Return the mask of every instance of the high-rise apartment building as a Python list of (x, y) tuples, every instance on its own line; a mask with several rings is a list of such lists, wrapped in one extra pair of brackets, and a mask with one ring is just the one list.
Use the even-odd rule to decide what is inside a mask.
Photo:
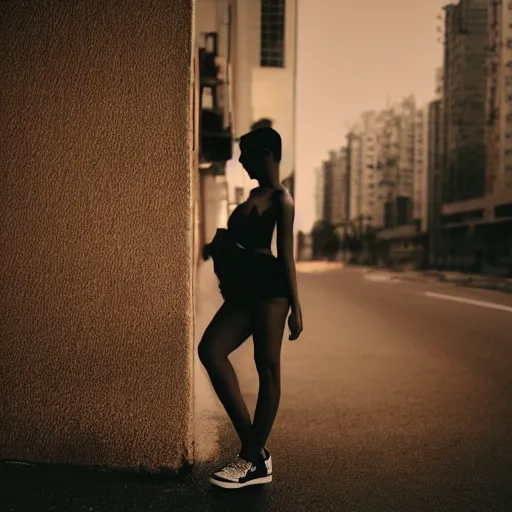
[[(463, 268), (481, 272), (484, 264), (512, 268), (512, 249), (510, 233), (512, 228), (512, 3), (504, 0), (460, 0), (458, 4), (445, 6), (445, 47), (443, 81), (443, 94), (440, 111), (442, 120), (439, 133), (435, 138), (441, 149), (430, 154), (429, 171), (435, 173), (429, 183), (434, 202), (429, 217), (433, 224), (430, 238), (432, 255), (444, 266), (451, 268)], [(437, 183), (438, 177), (436, 161), (442, 160), (442, 187)], [(438, 108), (434, 102), (431, 106), (435, 124)], [(442, 195), (441, 214), (437, 212), (438, 195)]]
[[(416, 109), (415, 98), (410, 96), (379, 112), (365, 112), (347, 136), (348, 192), (348, 209), (350, 221), (359, 220), (378, 228), (410, 223), (413, 217), (422, 219), (426, 217), (426, 129), (427, 116), (425, 111)], [(415, 213), (412, 209), (413, 204), (417, 204)]]
[(315, 169), (315, 196), (316, 214), (315, 216), (317, 221), (324, 219), (325, 211), (324, 207), (325, 193), (325, 176), (324, 169), (323, 165)]
[(377, 166), (380, 170), (378, 201), (379, 208), (383, 213), (383, 227), (390, 227), (407, 224), (412, 221), (413, 214), (412, 207), (415, 194), (419, 194), (419, 190), (415, 184), (417, 163), (416, 146), (416, 127), (418, 122), (414, 97), (408, 97), (382, 111), (380, 115)]
[(330, 160), (326, 160), (322, 163), (323, 179), (323, 204), (322, 219), (328, 222), (332, 222), (333, 197), (333, 193), (334, 169), (334, 163)]
[(439, 255), (440, 249), (441, 214), (442, 208), (442, 168), (443, 164), (442, 153), (443, 148), (442, 135), (442, 100), (438, 98), (428, 104), (427, 155), (428, 183), (427, 221), (428, 227), (428, 244), (429, 248), (428, 255), (429, 264), (434, 265)]
[(503, 112), (503, 97), (504, 87), (501, 57), (503, 50), (501, 46), (504, 33), (502, 24), (503, 14), (503, 1), (488, 1), (487, 34), (487, 46), (488, 50), (486, 64), (487, 81), (486, 86), (486, 119), (487, 123), (486, 138), (486, 192), (492, 194), (495, 188), (497, 179), (503, 170), (504, 165), (501, 131), (502, 126), (501, 119)]
[(353, 129), (347, 136), (347, 179), (349, 191), (348, 196), (348, 212), (350, 221), (356, 219), (360, 214), (362, 210), (362, 195), (361, 197), (363, 167), (362, 166), (362, 135)]
[(379, 128), (379, 114), (374, 111), (363, 112), (358, 123), (352, 128), (347, 137), (347, 146), (346, 153), (348, 193), (347, 200), (347, 207), (348, 217), (351, 221), (362, 220), (364, 224), (373, 223), (378, 193), (377, 187), (378, 183), (378, 174), (376, 170)]
[(414, 158), (413, 167), (414, 171), (413, 182), (413, 218), (419, 225), (421, 232), (426, 232), (428, 228), (428, 107), (416, 108), (414, 131)]
[(487, 191), (489, 195), (494, 196), (497, 202), (506, 201), (511, 201), (512, 187), (512, 2), (504, 0), (488, 0), (488, 33), (486, 69), (487, 73), (487, 96), (486, 107), (487, 129)]
[(437, 99), (441, 99), (443, 95), (444, 82), (443, 78), (443, 74), (444, 72), (443, 67), (437, 67), (435, 73), (435, 89), (434, 98)]
[(347, 155), (347, 148), (341, 148), (339, 151), (329, 151), (329, 159), (323, 163), (325, 185), (323, 195), (324, 198), (322, 218), (327, 221), (336, 226), (340, 226), (344, 224), (348, 221), (348, 187), (347, 172), (348, 168)]
[[(486, 88), (485, 67), (485, 54), (487, 42), (487, 0), (461, 0), (456, 4), (451, 4), (445, 7), (445, 48), (443, 78), (443, 139), (444, 143), (443, 188), (443, 203), (456, 203), (480, 197), (485, 194), (485, 105)], [(460, 209), (464, 210), (463, 203)]]

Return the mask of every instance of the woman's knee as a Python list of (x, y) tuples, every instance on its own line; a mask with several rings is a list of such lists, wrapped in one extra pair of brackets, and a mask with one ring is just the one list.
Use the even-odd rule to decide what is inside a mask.
[(280, 384), (280, 363), (279, 359), (275, 358), (265, 357), (260, 357), (255, 360), (257, 371), (261, 382), (273, 384)]
[(212, 349), (210, 344), (208, 344), (205, 339), (204, 341), (201, 341), (198, 347), (198, 355), (201, 362), (203, 366), (208, 367), (215, 363), (215, 362), (218, 357)]

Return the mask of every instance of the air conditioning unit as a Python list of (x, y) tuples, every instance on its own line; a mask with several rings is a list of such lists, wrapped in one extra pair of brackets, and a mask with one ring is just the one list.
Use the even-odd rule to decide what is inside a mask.
[(224, 129), (223, 122), (223, 117), (222, 113), (209, 109), (203, 109), (201, 112), (201, 130), (200, 151), (201, 159), (205, 161), (216, 162), (226, 162), (232, 158), (233, 140), (230, 127)]

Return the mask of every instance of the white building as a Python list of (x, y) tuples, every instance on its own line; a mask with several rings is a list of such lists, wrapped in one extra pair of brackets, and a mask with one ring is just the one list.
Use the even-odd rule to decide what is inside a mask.
[[(297, 0), (196, 0), (196, 33), (199, 43), (205, 33), (218, 33), (218, 63), (226, 81), (224, 104), (229, 111), (225, 118), (231, 127), (235, 139), (250, 131), (251, 125), (263, 118), (269, 120), (282, 137), (283, 147), (281, 166), (281, 180), (287, 178), (294, 169), (295, 139), (295, 87), (296, 65), (297, 9)], [(208, 180), (216, 182), (218, 190), (216, 197), (221, 203), (215, 223), (216, 227), (225, 226), (229, 215), (238, 204), (246, 199), (249, 190), (258, 185), (250, 179), (238, 161), (239, 155), (238, 143), (234, 141), (233, 158), (225, 165), (225, 174)], [(208, 100), (203, 93), (203, 102)]]
[(380, 121), (378, 113), (374, 111), (367, 111), (362, 114), (359, 121), (352, 129), (347, 138), (348, 179), (349, 185), (349, 197), (348, 206), (349, 218), (352, 222), (363, 218), (364, 223), (373, 223), (378, 199), (378, 174), (377, 167), (378, 141)]
[[(297, 0), (231, 0), (233, 11), (234, 40), (232, 61), (233, 67), (234, 135), (238, 138), (249, 131), (252, 124), (261, 119), (269, 119), (282, 138), (283, 150), (281, 165), (281, 179), (287, 178), (294, 169), (295, 141), (295, 90), (296, 68), (297, 6)], [(245, 199), (249, 190), (257, 185), (255, 181), (251, 181), (238, 161), (239, 153), (238, 144), (235, 144), (233, 160), (227, 164), (226, 176), (228, 188), (229, 212), (233, 210), (238, 202)]]

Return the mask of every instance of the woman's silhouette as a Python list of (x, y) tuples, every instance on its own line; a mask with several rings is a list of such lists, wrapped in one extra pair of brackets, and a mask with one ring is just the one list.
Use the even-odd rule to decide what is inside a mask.
[[(289, 193), (279, 180), (279, 163), (281, 159), (281, 136), (273, 129), (265, 126), (252, 131), (240, 138), (241, 155), (239, 160), (251, 178), (259, 181), (259, 186), (251, 191), (248, 199), (234, 210), (229, 218), (227, 230), (219, 229), (212, 242), (204, 247), (204, 259), (212, 256), (222, 295), (225, 301), (205, 331), (198, 349), (200, 359), (207, 371), (216, 392), (232, 422), (241, 442), (241, 451), (232, 462), (210, 476), (210, 482), (221, 487), (234, 488), (271, 482), (272, 478), (272, 460), (265, 446), (277, 412), (280, 398), (280, 356), (282, 339), (288, 313), (291, 308), (288, 324), (290, 332), (289, 339), (296, 340), (302, 331), (302, 316), (297, 287), (293, 251), (293, 235), (294, 203)], [(254, 343), (254, 358), (259, 377), (259, 391), (253, 423), (241, 394), (237, 378), (228, 356), (252, 335)], [(275, 226), (277, 226), (277, 258), (273, 255), (270, 247)]]

